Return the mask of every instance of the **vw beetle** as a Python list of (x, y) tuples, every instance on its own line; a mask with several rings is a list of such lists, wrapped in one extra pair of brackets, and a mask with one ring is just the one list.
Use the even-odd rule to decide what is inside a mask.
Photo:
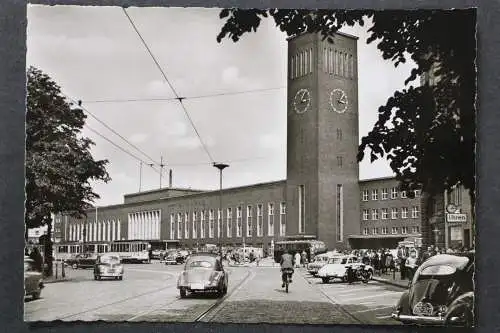
[(474, 283), (473, 279), (474, 269), (474, 254), (455, 255), (441, 254), (432, 257), (425, 261), (417, 270), (408, 288), (402, 295), (391, 317), (405, 324), (457, 326), (474, 327)]

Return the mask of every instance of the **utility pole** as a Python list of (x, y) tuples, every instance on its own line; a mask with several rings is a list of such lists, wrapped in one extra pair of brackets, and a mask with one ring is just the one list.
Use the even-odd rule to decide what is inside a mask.
[(140, 171), (139, 186), (139, 192), (141, 192), (142, 184), (142, 164), (143, 164), (141, 160), (140, 165)]
[(222, 238), (221, 240), (222, 233), (220, 229), (221, 227), (222, 229), (223, 222), (222, 201), (222, 179), (223, 181), (222, 175), (222, 171), (229, 166), (228, 164), (220, 163), (215, 163), (214, 161), (213, 166), (218, 169), (219, 169), (220, 182), (219, 193), (219, 201), (220, 221), (220, 225), (218, 225), (218, 230), (219, 253), (221, 257), (221, 261), (222, 259)]
[(161, 155), (160, 164), (160, 190), (162, 187), (162, 178), (163, 168), (165, 165), (163, 163), (163, 158)]

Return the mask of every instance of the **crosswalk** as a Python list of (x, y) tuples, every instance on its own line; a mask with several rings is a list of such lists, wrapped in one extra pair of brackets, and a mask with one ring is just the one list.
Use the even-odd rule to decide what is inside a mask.
[(326, 284), (322, 283), (321, 279), (315, 278), (304, 272), (305, 279), (314, 287), (318, 289), (333, 301), (341, 306), (350, 313), (362, 321), (371, 324), (399, 324), (392, 320), (390, 315), (401, 296), (403, 289), (391, 286), (375, 281), (370, 281), (366, 284), (362, 283), (354, 283), (350, 285), (342, 282), (333, 282)]

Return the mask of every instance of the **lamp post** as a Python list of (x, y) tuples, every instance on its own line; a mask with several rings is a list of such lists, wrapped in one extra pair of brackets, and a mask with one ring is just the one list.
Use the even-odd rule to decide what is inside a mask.
[[(213, 165), (215, 168), (219, 169), (220, 179), (219, 203), (220, 218), (221, 220), (220, 227), (222, 227), (223, 222), (222, 201), (222, 171), (230, 165), (227, 164), (214, 162)], [(222, 246), (221, 237), (222, 233), (219, 227), (218, 229), (218, 233), (219, 249), (219, 253), (222, 260)]]
[(436, 248), (438, 244), (439, 234), (439, 230), (436, 225), (435, 228), (433, 231), (435, 239), (434, 240), (434, 245)]

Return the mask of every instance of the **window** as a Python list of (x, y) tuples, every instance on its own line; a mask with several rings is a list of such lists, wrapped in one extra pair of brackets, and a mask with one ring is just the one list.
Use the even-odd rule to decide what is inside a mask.
[(309, 49), (309, 60), (310, 58), (309, 67), (309, 72), (312, 73), (313, 71), (313, 53), (312, 49), (313, 48)]
[(402, 228), (402, 234), (407, 234), (408, 232), (408, 230), (406, 226), (405, 226), (403, 227)]
[(263, 206), (262, 204), (258, 204), (257, 207), (257, 236), (260, 237), (263, 235)]
[(364, 228), (363, 230), (363, 234), (365, 235), (369, 235), (368, 234), (369, 229), (368, 228)]
[(343, 185), (341, 184), (337, 184), (337, 197), (336, 201), (337, 223), (337, 241), (342, 243), (343, 239), (343, 189)]
[(362, 195), (362, 200), (364, 201), (368, 201), (368, 199), (369, 195), (368, 190), (363, 190)]
[(418, 218), (419, 216), (419, 207), (417, 206), (413, 206), (412, 209), (412, 218)]
[(195, 239), (197, 238), (197, 213), (195, 210), (192, 215), (192, 238)]
[(178, 239), (182, 239), (182, 215), (181, 213), (177, 213), (177, 217)]
[(236, 227), (237, 235), (235, 236), (240, 237), (242, 236), (242, 207), (240, 206), (238, 207), (237, 208), (237, 223)]
[(174, 213), (170, 214), (170, 239), (173, 240), (175, 239), (175, 228)]
[(247, 237), (252, 237), (252, 206), (247, 206)]
[(342, 168), (343, 163), (343, 159), (342, 156), (337, 156), (337, 163), (338, 167)]
[(334, 63), (333, 54), (333, 50), (331, 49), (329, 49), (329, 71), (328, 71), (331, 75), (333, 72), (333, 67)]
[(382, 208), (381, 210), (382, 212), (381, 217), (383, 220), (388, 219), (388, 209), (386, 208)]
[(227, 216), (226, 229), (227, 236), (228, 238), (232, 237), (232, 208), (227, 208), (227, 213), (226, 211)]
[(185, 239), (189, 239), (189, 224), (188, 226), (189, 220), (189, 213), (187, 212), (185, 213), (184, 222), (185, 223), (184, 230), (184, 237)]
[(215, 225), (214, 218), (214, 211), (215, 210), (211, 209), (209, 211), (209, 238), (214, 238), (214, 229)]
[(372, 220), (378, 220), (378, 210), (376, 209), (372, 209)]
[(299, 209), (299, 227), (298, 229), (299, 233), (304, 233), (305, 231), (305, 186), (303, 185), (299, 185), (298, 189)]
[(382, 189), (381, 198), (383, 200), (387, 200), (388, 198), (388, 190), (385, 188)]
[(419, 226), (415, 226), (413, 227), (412, 228), (412, 233), (417, 234), (420, 232), (420, 228)]
[(369, 211), (368, 209), (364, 209), (363, 212), (363, 220), (365, 220), (365, 221), (369, 219)]
[(281, 202), (280, 205), (280, 236), (285, 236), (286, 232), (286, 204), (285, 202)]
[(342, 140), (342, 129), (338, 128), (337, 129), (337, 140)]
[(391, 208), (391, 219), (397, 219), (398, 217), (398, 209), (396, 208)]
[(377, 235), (378, 233), (378, 228), (373, 228), (372, 230), (372, 234)]
[(388, 228), (386, 227), (382, 227), (382, 234), (386, 235), (388, 232)]
[(372, 200), (378, 200), (378, 189), (373, 189), (372, 192)]
[(392, 227), (392, 234), (397, 234), (398, 232), (398, 228), (396, 227)]
[(421, 191), (419, 190), (415, 190), (414, 193), (415, 198), (421, 197), (420, 196)]
[(407, 198), (407, 192), (405, 191), (401, 191), (401, 198)]
[(403, 207), (402, 209), (401, 207), (401, 218), (403, 219), (407, 219), (408, 217), (408, 209), (407, 207)]
[(201, 211), (200, 226), (200, 236), (203, 240), (205, 237), (205, 227), (206, 211), (204, 210)]
[(268, 236), (274, 236), (274, 205), (273, 203), (269, 203), (268, 206)]
[(391, 199), (397, 199), (398, 194), (398, 190), (397, 187), (393, 187), (391, 190)]
[(323, 68), (324, 72), (328, 72), (328, 59), (327, 48), (324, 48), (323, 53)]

